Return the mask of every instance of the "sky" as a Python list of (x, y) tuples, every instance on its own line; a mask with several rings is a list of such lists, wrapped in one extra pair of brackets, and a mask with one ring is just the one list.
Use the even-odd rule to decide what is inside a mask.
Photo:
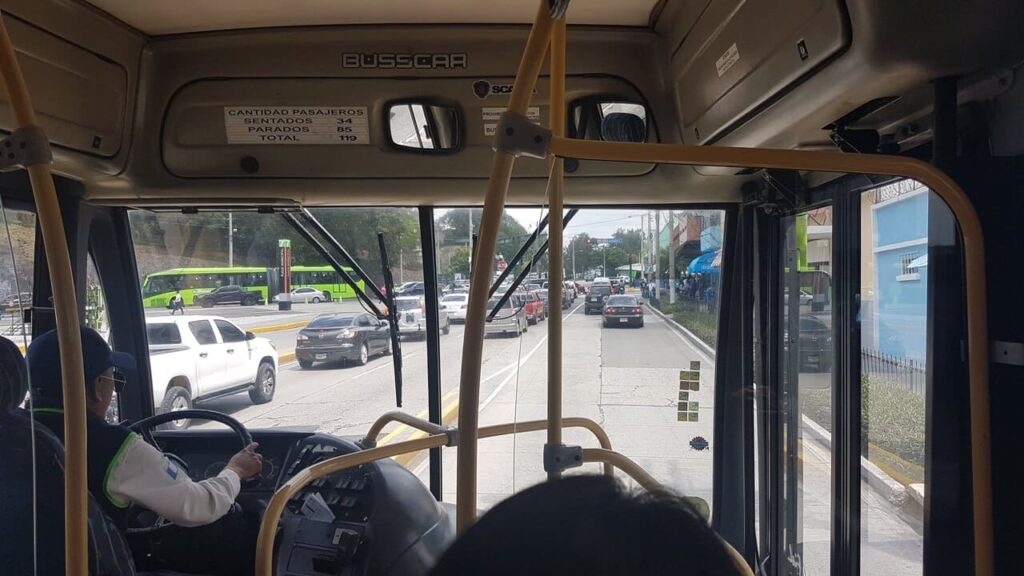
[[(625, 229), (639, 229), (641, 225), (641, 218), (647, 211), (631, 209), (581, 209), (565, 229), (564, 237), (566, 246), (574, 235), (584, 232), (593, 237), (607, 238), (620, 228)], [(505, 211), (529, 231), (536, 229), (541, 216), (541, 208), (507, 208)], [(443, 214), (443, 210), (436, 210), (437, 215)]]

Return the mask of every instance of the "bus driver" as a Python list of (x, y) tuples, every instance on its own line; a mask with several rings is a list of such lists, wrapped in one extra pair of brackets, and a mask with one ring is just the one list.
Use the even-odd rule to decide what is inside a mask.
[[(128, 506), (133, 503), (146, 508), (180, 526), (200, 526), (215, 522), (228, 512), (240, 490), (240, 481), (256, 476), (262, 469), (262, 457), (256, 452), (257, 444), (253, 443), (234, 455), (217, 476), (196, 483), (160, 451), (126, 427), (107, 423), (105, 417), (115, 391), (121, 392), (125, 380), (115, 370), (134, 370), (135, 359), (126, 353), (113, 352), (103, 337), (90, 328), (82, 327), (81, 333), (86, 392), (87, 420), (88, 488), (103, 509), (123, 532)], [(50, 331), (31, 341), (27, 356), (31, 379), (33, 410), (35, 417), (64, 441), (60, 355), (56, 331)]]

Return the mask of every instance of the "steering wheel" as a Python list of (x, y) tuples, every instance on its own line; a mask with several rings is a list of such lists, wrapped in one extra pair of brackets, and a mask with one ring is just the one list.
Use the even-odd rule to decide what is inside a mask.
[[(139, 433), (151, 445), (159, 447), (151, 431), (156, 427), (179, 419), (197, 419), (215, 421), (225, 424), (235, 432), (243, 449), (253, 442), (252, 436), (242, 423), (236, 419), (220, 412), (202, 409), (187, 409), (162, 413), (139, 420), (129, 427), (133, 431)], [(151, 535), (177, 528), (170, 521), (147, 509), (132, 505), (125, 523), (131, 527), (127, 529), (129, 535)], [(164, 454), (180, 468), (188, 474), (188, 466), (182, 459), (171, 453)], [(258, 481), (257, 477), (243, 482)], [(238, 507), (236, 502), (233, 507)]]

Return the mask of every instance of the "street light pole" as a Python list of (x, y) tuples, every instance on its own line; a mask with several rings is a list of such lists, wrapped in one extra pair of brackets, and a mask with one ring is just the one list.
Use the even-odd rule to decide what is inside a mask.
[(577, 276), (576, 275), (575, 252), (575, 237), (571, 240), (572, 262), (572, 270), (573, 280), (576, 280)]
[(233, 216), (232, 212), (228, 212), (228, 266), (229, 268), (233, 267)]
[(676, 282), (675, 264), (676, 248), (674, 223), (674, 211), (670, 210), (668, 214), (669, 218), (669, 258), (668, 262), (669, 276), (669, 300), (670, 304), (675, 304), (676, 298), (675, 282)]

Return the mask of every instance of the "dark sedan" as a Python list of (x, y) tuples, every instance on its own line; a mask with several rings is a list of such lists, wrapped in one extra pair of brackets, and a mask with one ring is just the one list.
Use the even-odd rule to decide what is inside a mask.
[(603, 323), (603, 327), (622, 326), (631, 326), (642, 327), (644, 324), (644, 319), (643, 310), (638, 299), (634, 296), (622, 295), (615, 295), (608, 298), (602, 311)]
[(304, 369), (312, 367), (315, 362), (354, 361), (359, 365), (365, 365), (371, 355), (380, 353), (385, 355), (390, 354), (391, 346), (388, 324), (368, 314), (356, 313), (338, 313), (318, 316), (298, 333), (295, 354), (300, 367)]

